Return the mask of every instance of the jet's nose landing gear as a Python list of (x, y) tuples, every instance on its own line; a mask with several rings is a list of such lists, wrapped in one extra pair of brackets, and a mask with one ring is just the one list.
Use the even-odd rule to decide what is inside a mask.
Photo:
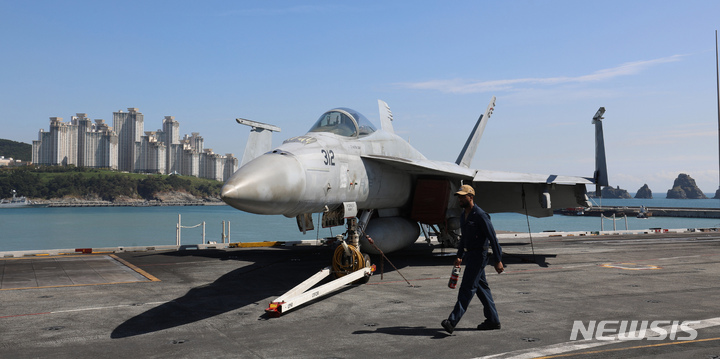
[(367, 283), (371, 274), (376, 270), (371, 263), (369, 255), (361, 253), (359, 249), (354, 245), (345, 243), (345, 241), (341, 241), (341, 243), (335, 250), (332, 261), (333, 274), (338, 278), (367, 267), (371, 268), (370, 273), (359, 280), (357, 283)]
[[(307, 302), (317, 299), (333, 292), (350, 283), (361, 284), (367, 283), (375, 270), (375, 266), (371, 264), (369, 255), (361, 253), (359, 249), (359, 234), (364, 230), (364, 226), (370, 218), (370, 211), (365, 211), (361, 217), (360, 227), (357, 220), (353, 218), (348, 223), (347, 240), (343, 239), (343, 234), (336, 237), (339, 243), (334, 252), (332, 263), (332, 267), (327, 267), (295, 287), (272, 302), (265, 312), (271, 317), (276, 317)], [(313, 286), (334, 274), (335, 279), (318, 287)]]
[[(361, 214), (359, 222), (357, 218), (350, 218), (347, 222), (347, 227), (346, 238), (344, 241), (339, 235), (340, 244), (335, 250), (332, 262), (332, 266), (336, 279), (352, 272), (360, 270), (364, 268), (371, 268), (370, 275), (374, 272), (375, 268), (371, 264), (369, 255), (360, 253), (360, 235), (364, 230), (370, 218), (372, 211), (365, 211)], [(369, 279), (369, 275), (366, 275), (356, 283), (366, 283)]]

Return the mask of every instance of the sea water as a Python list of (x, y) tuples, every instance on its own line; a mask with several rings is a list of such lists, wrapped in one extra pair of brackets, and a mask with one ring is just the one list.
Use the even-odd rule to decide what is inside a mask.
[[(225, 205), (215, 206), (137, 207), (77, 207), (0, 209), (0, 251), (132, 246), (175, 245), (179, 218), (183, 227), (194, 226), (205, 222), (205, 242), (214, 241), (220, 243), (222, 239), (222, 221), (226, 222), (226, 234), (229, 228), (230, 242), (314, 240), (344, 233), (344, 227), (325, 229), (319, 228), (317, 214), (314, 219), (316, 229), (303, 235), (298, 229), (294, 218), (248, 214)], [(529, 232), (560, 231), (599, 231), (601, 227), (600, 217), (555, 216), (544, 218), (535, 218), (513, 213), (496, 213), (490, 215), (497, 231)], [(720, 219), (709, 219), (652, 217), (646, 220), (630, 217), (627, 221), (629, 229), (668, 228), (701, 228), (720, 227)], [(720, 200), (618, 199), (602, 201), (602, 206), (623, 206), (720, 208)], [(180, 233), (182, 245), (203, 243), (203, 230), (201, 225), (194, 228), (182, 228)], [(617, 230), (625, 229), (625, 219), (616, 221)], [(605, 219), (604, 230), (613, 230), (612, 221)]]
[(223, 222), (230, 242), (282, 241), (320, 238), (342, 233), (342, 227), (309, 232), (304, 236), (298, 229), (295, 219), (282, 216), (267, 216), (245, 213), (226, 205), (212, 206), (114, 207), (66, 207), (0, 209), (0, 251), (29, 250), (43, 249), (165, 245), (175, 245), (177, 238), (177, 228), (179, 220), (183, 227), (180, 231), (181, 244), (194, 244), (203, 243), (203, 221), (205, 242), (222, 242)]

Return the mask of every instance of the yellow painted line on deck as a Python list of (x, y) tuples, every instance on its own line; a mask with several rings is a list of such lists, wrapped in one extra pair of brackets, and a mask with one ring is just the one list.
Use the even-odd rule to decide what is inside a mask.
[(654, 270), (661, 269), (663, 268), (655, 265), (640, 264), (634, 263), (606, 263), (601, 265), (602, 267), (609, 268), (613, 268), (627, 270)]
[(114, 259), (133, 270), (142, 275), (148, 279), (153, 282), (159, 282), (160, 280), (152, 275), (132, 264), (120, 258), (113, 254), (112, 254), (108, 256)]
[[(0, 289), (0, 291), (18, 290), (37, 289), (50, 288), (73, 287), (85, 286), (106, 285), (138, 283), (142, 281), (124, 281), (122, 282), (89, 283), (83, 284), (68, 284), (64, 285), (42, 286), (8, 288)], [(101, 254), (112, 258), (153, 282), (159, 282), (161, 280), (132, 264), (120, 258), (113, 254), (108, 255), (106, 254)], [(72, 254), (74, 255), (56, 256), (48, 256), (47, 259), (52, 258), (82, 257), (87, 257), (89, 254)], [(20, 260), (24, 259), (27, 260), (32, 258), (26, 257), (15, 257), (11, 258), (0, 258), (0, 260)]]
[(266, 247), (271, 247), (278, 246), (284, 243), (284, 242), (273, 241), (271, 242), (258, 242), (234, 243), (230, 243), (229, 246), (231, 248), (245, 248)]

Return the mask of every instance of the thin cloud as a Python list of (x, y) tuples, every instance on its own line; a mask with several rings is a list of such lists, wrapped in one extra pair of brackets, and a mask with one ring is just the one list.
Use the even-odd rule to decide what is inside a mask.
[(708, 138), (717, 138), (717, 128), (713, 127), (713, 123), (692, 123), (685, 124), (681, 127), (677, 126), (663, 130), (658, 130), (650, 132), (637, 132), (628, 137), (632, 138), (626, 142), (623, 146), (638, 146), (642, 147), (649, 146), (665, 146), (676, 143), (687, 143), (688, 140), (697, 142), (698, 141), (704, 142)]
[(521, 85), (544, 85), (549, 86), (562, 84), (583, 83), (604, 81), (622, 76), (627, 76), (637, 74), (653, 66), (660, 64), (680, 61), (686, 55), (674, 55), (672, 56), (658, 59), (625, 63), (613, 68), (600, 70), (588, 75), (568, 77), (530, 78), (483, 81), (476, 81), (460, 79), (444, 80), (434, 80), (422, 82), (408, 83), (398, 83), (399, 86), (412, 89), (423, 90), (432, 90), (450, 93), (460, 93), (462, 94), (518, 90)]

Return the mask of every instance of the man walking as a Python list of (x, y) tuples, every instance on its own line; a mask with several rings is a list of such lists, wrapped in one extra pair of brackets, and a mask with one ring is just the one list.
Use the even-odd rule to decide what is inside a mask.
[(502, 252), (489, 216), (478, 206), (474, 204), (475, 189), (468, 185), (462, 185), (459, 191), (455, 193), (462, 208), (464, 209), (461, 219), (461, 234), (455, 266), (459, 266), (462, 262), (466, 266), (458, 294), (458, 298), (454, 308), (448, 319), (442, 321), (441, 325), (448, 333), (452, 333), (465, 312), (473, 296), (477, 295), (484, 307), (485, 321), (476, 327), (480, 330), (495, 330), (501, 327), (498, 315), (486, 278), (484, 269), (488, 262), (488, 249), (491, 245), (495, 262), (494, 266), (497, 273), (502, 273), (504, 269), (502, 262)]

